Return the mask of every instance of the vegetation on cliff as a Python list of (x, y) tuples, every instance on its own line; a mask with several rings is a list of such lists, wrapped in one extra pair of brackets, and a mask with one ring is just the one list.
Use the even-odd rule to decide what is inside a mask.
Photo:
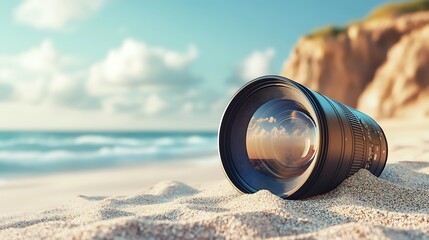
[(384, 5), (377, 8), (371, 12), (369, 16), (364, 20), (368, 21), (388, 17), (393, 17), (408, 13), (419, 11), (429, 10), (429, 0), (421, 0), (417, 1), (411, 1), (399, 3), (393, 3)]
[(361, 21), (356, 21), (346, 26), (327, 26), (316, 30), (304, 36), (305, 38), (309, 38), (314, 39), (319, 38), (324, 39), (330, 37), (335, 37), (341, 34), (346, 32), (349, 27), (354, 24), (361, 24), (367, 22), (384, 18), (399, 16), (401, 15), (418, 11), (422, 11), (429, 10), (429, 0), (419, 0), (415, 1), (411, 1), (396, 3), (392, 3), (383, 5), (377, 8), (370, 13), (366, 18)]

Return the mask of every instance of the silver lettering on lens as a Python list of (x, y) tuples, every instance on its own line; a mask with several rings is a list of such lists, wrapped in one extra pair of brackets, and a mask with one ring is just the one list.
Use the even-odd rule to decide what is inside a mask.
[(250, 120), (248, 125), (246, 139), (246, 147), (249, 160), (255, 169), (271, 177), (285, 179), (301, 175), (307, 169), (314, 157), (317, 147), (317, 129), (312, 119), (300, 108), (298, 103), (289, 100), (281, 99), (276, 99), (263, 104), (254, 114)]

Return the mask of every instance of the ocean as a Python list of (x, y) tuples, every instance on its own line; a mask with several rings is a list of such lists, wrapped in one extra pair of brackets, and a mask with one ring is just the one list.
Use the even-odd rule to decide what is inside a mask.
[(215, 155), (217, 151), (217, 134), (213, 132), (0, 132), (0, 176), (10, 176), (47, 173), (88, 169), (94, 169), (140, 163), (151, 163), (171, 161), (181, 161), (189, 159), (198, 160), (210, 155)]

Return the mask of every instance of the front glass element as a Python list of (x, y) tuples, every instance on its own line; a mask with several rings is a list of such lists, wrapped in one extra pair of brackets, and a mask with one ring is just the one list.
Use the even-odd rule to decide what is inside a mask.
[(258, 171), (270, 177), (278, 179), (289, 179), (301, 175), (310, 165), (317, 151), (318, 138), (316, 125), (303, 108), (297, 102), (284, 99), (276, 99), (263, 104), (253, 115), (248, 125), (246, 139), (246, 145), (247, 153), (253, 167)]

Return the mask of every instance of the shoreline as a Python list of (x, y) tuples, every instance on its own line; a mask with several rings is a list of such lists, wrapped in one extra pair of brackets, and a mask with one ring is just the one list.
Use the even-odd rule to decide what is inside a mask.
[(24, 212), (41, 210), (56, 207), (69, 200), (79, 195), (99, 196), (116, 195), (128, 195), (145, 189), (161, 181), (168, 179), (172, 179), (193, 184), (199, 184), (224, 179), (223, 171), (217, 156), (214, 156), (196, 160), (171, 161), (112, 167), (100, 169), (55, 173), (44, 175), (0, 179), (0, 217)]

